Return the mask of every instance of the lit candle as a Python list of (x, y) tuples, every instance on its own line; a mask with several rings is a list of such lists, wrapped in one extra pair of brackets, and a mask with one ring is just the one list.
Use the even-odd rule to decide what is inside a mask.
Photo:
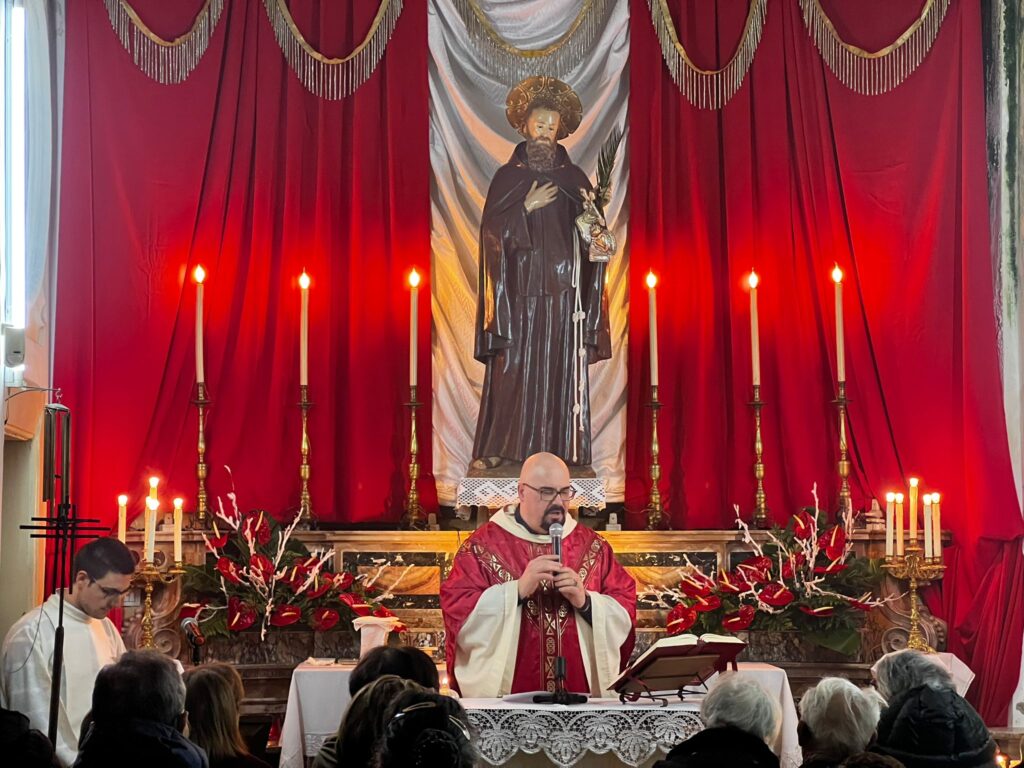
[(122, 494), (118, 496), (118, 538), (121, 543), (125, 543), (126, 539), (126, 525), (127, 527), (126, 512), (128, 499), (127, 495)]
[(196, 372), (196, 381), (202, 384), (205, 380), (203, 346), (203, 303), (205, 271), (202, 266), (197, 266), (193, 273), (197, 285), (196, 292), (196, 315), (195, 338)]
[(846, 382), (844, 335), (842, 286), (843, 272), (836, 264), (832, 272), (832, 278), (835, 284), (835, 305), (836, 327), (837, 367), (837, 377), (840, 382)]
[(410, 336), (409, 359), (409, 387), (417, 386), (417, 341), (418, 319), (417, 315), (418, 303), (418, 287), (420, 283), (420, 277), (417, 271), (413, 268), (408, 277), (410, 288)]
[(750, 312), (751, 334), (752, 372), (754, 386), (760, 386), (759, 328), (758, 321), (757, 298), (757, 288), (759, 280), (758, 275), (752, 270), (748, 278), (748, 282), (750, 287)]
[(299, 279), (299, 283), (301, 291), (300, 336), (300, 386), (308, 386), (308, 323), (310, 278), (304, 270)]
[(646, 278), (646, 283), (649, 290), (649, 346), (650, 368), (650, 386), (658, 386), (658, 360), (656, 291), (657, 279), (653, 272), (649, 272)]
[(895, 500), (896, 494), (889, 491), (886, 495), (886, 534), (885, 553), (886, 557), (892, 557), (894, 553), (894, 528)]
[(918, 493), (918, 488), (919, 480), (913, 477), (909, 479), (909, 517), (910, 539), (911, 546), (916, 546), (918, 523), (917, 515)]
[(151, 476), (148, 481), (150, 488), (149, 494), (149, 498), (154, 500), (158, 500), (157, 492), (157, 488), (159, 483), (159, 478), (155, 476)]
[(151, 563), (154, 561), (155, 545), (156, 520), (159, 503), (155, 498), (149, 497), (146, 501), (144, 536), (144, 560)]
[(929, 559), (934, 556), (933, 549), (932, 524), (932, 494), (926, 494), (922, 497), (923, 505), (923, 528), (924, 550), (924, 556)]
[(173, 515), (173, 552), (174, 562), (178, 563), (182, 562), (182, 534), (183, 512), (183, 498), (175, 498), (173, 501), (174, 508)]
[(932, 507), (933, 521), (932, 525), (933, 543), (933, 553), (934, 557), (942, 559), (942, 534), (941, 523), (940, 494), (936, 492), (932, 494)]
[(898, 493), (895, 495), (896, 507), (895, 544), (897, 557), (902, 557), (904, 554), (904, 494)]

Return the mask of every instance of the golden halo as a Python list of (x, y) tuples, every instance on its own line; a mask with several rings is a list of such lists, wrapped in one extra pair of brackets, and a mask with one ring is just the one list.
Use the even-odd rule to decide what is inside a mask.
[(506, 101), (506, 116), (511, 126), (521, 134), (525, 135), (526, 122), (530, 105), (538, 99), (543, 99), (551, 102), (555, 105), (560, 116), (559, 130), (556, 139), (561, 140), (571, 134), (579, 127), (582, 117), (582, 105), (578, 96), (568, 84), (553, 77), (540, 75), (526, 78), (511, 89)]

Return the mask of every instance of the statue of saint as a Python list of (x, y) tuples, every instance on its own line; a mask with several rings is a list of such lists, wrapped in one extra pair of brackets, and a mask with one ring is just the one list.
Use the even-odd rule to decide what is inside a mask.
[(478, 470), (519, 463), (536, 452), (551, 452), (571, 465), (590, 466), (591, 442), (588, 365), (611, 356), (608, 309), (605, 291), (605, 265), (616, 246), (598, 206), (602, 203), (585, 173), (573, 163), (559, 142), (578, 128), (583, 114), (579, 97), (568, 85), (552, 77), (534, 76), (519, 83), (509, 94), (505, 111), (510, 124), (525, 138), (493, 178), (485, 201), (480, 234), (475, 356), (486, 368), (471, 467)]

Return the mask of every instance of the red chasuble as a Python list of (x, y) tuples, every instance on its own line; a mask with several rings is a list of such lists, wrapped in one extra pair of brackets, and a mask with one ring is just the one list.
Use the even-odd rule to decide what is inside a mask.
[[(593, 647), (581, 651), (581, 636), (590, 638), (592, 646), (612, 642), (619, 652), (610, 666), (624, 667), (635, 641), (636, 588), (634, 580), (616, 560), (609, 544), (590, 529), (567, 522), (568, 531), (563, 540), (563, 562), (577, 572), (592, 600), (595, 626), (578, 628), (577, 622), (587, 623), (555, 589), (541, 587), (520, 605), (518, 644), (508, 643), (510, 653), (492, 660), (495, 665), (514, 663), (510, 690), (462, 691), (459, 681), (459, 664), (473, 663), (472, 651), (467, 651), (460, 635), (487, 589), (517, 580), (531, 559), (552, 552), (548, 537), (532, 534), (510, 516), (495, 522), (501, 512), (466, 540), (454, 558), (452, 570), (441, 588), (441, 602), (446, 632), (446, 656), (450, 685), (466, 696), (491, 696), (539, 690), (554, 691), (555, 659), (557, 655), (556, 633), (561, 633), (562, 653), (567, 662), (567, 689), (574, 692), (599, 693), (613, 680), (591, 680), (588, 674), (587, 658), (593, 671), (602, 665), (593, 661), (601, 652)], [(501, 646), (504, 634), (514, 630), (515, 613), (491, 610), (496, 601), (491, 599), (483, 622), (489, 633), (492, 621), (494, 645)], [(604, 676), (618, 673), (604, 664)], [(506, 607), (516, 599), (506, 592)]]

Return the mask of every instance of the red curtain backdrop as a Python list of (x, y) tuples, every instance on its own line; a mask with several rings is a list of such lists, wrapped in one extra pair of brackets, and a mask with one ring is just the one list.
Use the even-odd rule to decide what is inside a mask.
[[(942, 595), (942, 613), (951, 623), (949, 644), (979, 675), (970, 696), (989, 722), (1006, 722), (1007, 706), (1016, 684), (1024, 616), (1021, 591), (1021, 516), (1012, 481), (1002, 410), (988, 226), (981, 30), (978, 3), (953, 3), (930, 55), (902, 86), (878, 96), (861, 96), (836, 81), (812, 43), (795, 0), (770, 1), (765, 32), (744, 86), (721, 112), (693, 108), (669, 78), (644, 0), (633, 0), (631, 34), (631, 293), (630, 382), (627, 495), (633, 510), (646, 503), (648, 447), (647, 295), (642, 279), (650, 267), (661, 277), (659, 306), (662, 486), (675, 528), (728, 527), (737, 502), (749, 520), (753, 503), (749, 297), (743, 282), (752, 267), (758, 271), (767, 496), (773, 519), (782, 523), (797, 507), (811, 504), (814, 482), (824, 505), (836, 506), (837, 419), (835, 405), (834, 289), (829, 274), (835, 262), (845, 271), (845, 319), (855, 508), (914, 477), (943, 494), (944, 523), (955, 535)], [(748, 3), (674, 0), (670, 4), (684, 45), (698, 66), (707, 69), (724, 66), (740, 41)], [(864, 0), (855, 4), (822, 0), (844, 40), (874, 51), (893, 41), (921, 11), (921, 1)]]
[[(407, 427), (409, 303), (406, 274), (414, 264), (428, 281), (421, 286), (420, 397), (429, 403), (429, 186), (425, 3), (407, 3), (382, 61), (371, 78), (350, 97), (330, 102), (309, 93), (286, 63), (260, 0), (231, 0), (196, 71), (180, 85), (161, 85), (140, 72), (116, 37), (101, 1), (68, 3), (55, 381), (74, 413), (74, 479), (80, 511), (108, 522), (116, 520), (116, 493), (132, 493), (135, 516), (148, 474), (161, 475), (165, 510), (173, 493), (195, 502), (196, 425), (194, 390), (195, 265), (206, 267), (206, 377), (212, 401), (207, 430), (211, 501), (231, 490), (230, 465), (240, 506), (278, 513), (299, 507), (299, 273), (311, 274), (310, 374), (313, 511), (326, 521), (397, 521), (402, 509)], [(288, 0), (297, 25), (312, 46), (330, 56), (346, 56), (365, 36), (379, 4)], [(131, 0), (139, 15), (156, 34), (170, 40), (187, 31), (203, 1)], [(429, 435), (430, 408), (421, 410), (420, 434)], [(430, 439), (421, 439), (421, 460), (429, 467)]]

